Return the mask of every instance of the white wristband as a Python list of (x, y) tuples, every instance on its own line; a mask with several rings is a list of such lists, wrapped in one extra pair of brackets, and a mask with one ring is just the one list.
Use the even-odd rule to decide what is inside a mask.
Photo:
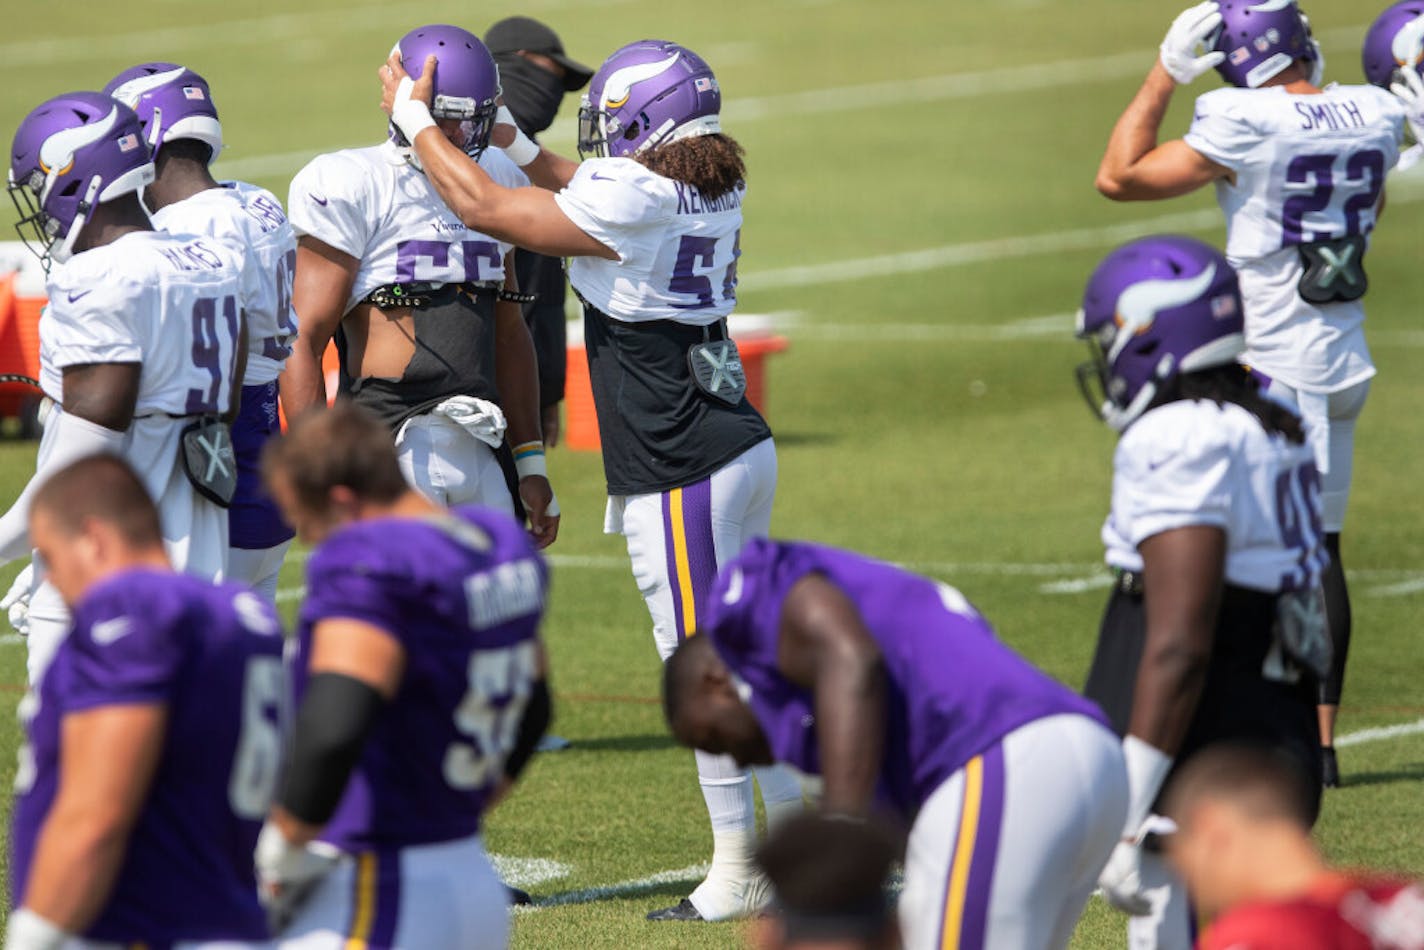
[(59, 950), (71, 936), (53, 923), (26, 908), (22, 907), (10, 914), (7, 923), (4, 947), (8, 950)]
[(496, 123), (511, 125), (515, 130), (514, 141), (509, 145), (502, 148), (505, 154), (520, 167), (526, 166), (536, 160), (542, 148), (526, 135), (519, 127), (507, 106), (501, 105), (497, 111)]
[(520, 479), (535, 475), (547, 478), (547, 472), (545, 456), (542, 450), (526, 454), (522, 457), (516, 457), (515, 464), (516, 470)]
[(393, 122), (413, 147), (417, 134), (436, 125), (426, 102), (411, 99), (411, 94), (414, 83), (408, 76), (400, 80), (394, 100), (391, 117)]
[(1124, 829), (1124, 836), (1135, 837), (1146, 820), (1163, 782), (1171, 768), (1173, 759), (1162, 751), (1133, 735), (1127, 735), (1122, 743), (1129, 785), (1129, 806)]

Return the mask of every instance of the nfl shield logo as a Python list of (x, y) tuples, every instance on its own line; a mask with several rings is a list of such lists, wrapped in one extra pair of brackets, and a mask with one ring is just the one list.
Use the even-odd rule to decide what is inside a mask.
[(204, 91), (200, 88), (186, 85), (183, 89), (183, 93), (186, 99), (193, 100), (205, 100)]
[(137, 136), (133, 134), (127, 134), (119, 139), (117, 143), (120, 151), (126, 153), (134, 150), (139, 147), (140, 142)]

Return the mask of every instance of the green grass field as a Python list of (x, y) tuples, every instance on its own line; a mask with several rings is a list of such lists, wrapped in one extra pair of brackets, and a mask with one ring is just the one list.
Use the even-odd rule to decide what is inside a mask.
[[(284, 196), (290, 175), (316, 152), (378, 141), (384, 132), (374, 71), (397, 36), (421, 22), (452, 21), (478, 31), (506, 13), (527, 12), (553, 23), (574, 55), (594, 65), (623, 41), (658, 34), (693, 45), (717, 68), (727, 102), (726, 128), (747, 146), (751, 193), (742, 245), (742, 313), (776, 314), (792, 347), (771, 364), (769, 417), (779, 437), (780, 483), (773, 532), (842, 545), (912, 565), (962, 588), (1020, 651), (1068, 684), (1082, 683), (1106, 591), (1097, 532), (1107, 504), (1113, 434), (1084, 411), (1070, 373), (1085, 351), (1070, 338), (1070, 317), (1090, 269), (1114, 242), (1166, 227), (1221, 241), (1209, 194), (1151, 206), (1113, 206), (1091, 184), (1105, 135), (1146, 69), (1177, 4), (1123, 0), (948, 2), (794, 0), (703, 4), (548, 0), (516, 6), (424, 2), (190, 3), (138, 0), (122, 4), (50, 4), (41, 15), (8, 18), (0, 54), (0, 126), (7, 136), (31, 105), (62, 90), (97, 87), (121, 68), (145, 59), (181, 60), (210, 79), (230, 144), (218, 171), (256, 181)], [(643, 913), (685, 895), (710, 853), (710, 835), (690, 756), (670, 743), (657, 706), (659, 664), (619, 538), (602, 536), (603, 480), (597, 456), (556, 450), (549, 460), (565, 513), (547, 627), (557, 695), (556, 728), (574, 748), (536, 760), (518, 794), (491, 819), (487, 843), (546, 906), (517, 915), (518, 947), (724, 947), (740, 940), (737, 925), (649, 925)], [(1344, 550), (1353, 585), (1356, 630), (1341, 733), (1414, 722), (1424, 716), (1419, 636), (1424, 606), (1424, 518), (1418, 492), (1424, 461), (1424, 333), (1416, 322), (1424, 288), (1424, 233), (1417, 210), (1424, 183), (1391, 182), (1391, 205), (1370, 252), (1372, 345), (1380, 371), (1358, 434), (1355, 490)], [(1329, 794), (1318, 833), (1329, 855), (1341, 861), (1424, 873), (1424, 736), (1415, 734), (1341, 747), (1347, 787)], [(1358, 44), (1375, 4), (1314, 0), (1308, 5), (1337, 81), (1359, 81)], [(1094, 901), (1073, 946), (1123, 947), (1122, 920)], [(0, 445), (0, 498), (13, 498), (32, 470), (33, 445)], [(0, 645), (0, 683), (14, 700), (23, 689), (23, 646)], [(0, 762), (10, 769), (18, 730), (11, 716), (0, 717)], [(286, 610), (300, 597), (301, 565), (293, 558), (282, 580)], [(1170, 135), (1185, 130), (1192, 99), (1180, 95), (1165, 125)], [(571, 102), (547, 143), (572, 152)]]

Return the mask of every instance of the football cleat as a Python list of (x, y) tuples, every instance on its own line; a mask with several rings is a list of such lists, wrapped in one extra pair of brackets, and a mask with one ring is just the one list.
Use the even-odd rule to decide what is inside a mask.
[(688, 898), (682, 898), (676, 905), (649, 912), (645, 918), (650, 921), (704, 921), (703, 917)]

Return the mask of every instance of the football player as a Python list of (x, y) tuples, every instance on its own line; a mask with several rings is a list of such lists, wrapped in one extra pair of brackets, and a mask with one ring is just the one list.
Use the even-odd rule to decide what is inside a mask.
[[(28, 500), (50, 472), (77, 458), (103, 451), (119, 453), (138, 471), (159, 509), (170, 558), (177, 569), (213, 580), (223, 577), (228, 545), (227, 511), (236, 486), (236, 467), (226, 421), (235, 417), (245, 357), (240, 258), (219, 240), (154, 230), (137, 194), (155, 178), (143, 127), (131, 108), (97, 92), (76, 92), (50, 99), (31, 112), (17, 130), (11, 152), (8, 189), (21, 214), (21, 234), (46, 267), (48, 306), (40, 327), (40, 384), (54, 406), (45, 423), (34, 479), (0, 522), (0, 562), (28, 554)], [(68, 613), (53, 586), (39, 582), (28, 608), (29, 681), (37, 684), (50, 655), (68, 628)], [(43, 581), (43, 565), (35, 564), (34, 579)]]
[[(293, 305), (303, 320), (282, 380), (282, 398), (288, 420), (326, 401), (321, 358), (334, 334), (351, 400), (376, 412), (394, 432), (401, 465), (411, 483), (438, 504), (478, 503), (512, 513), (514, 507), (496, 452), (508, 436), (519, 475), (518, 490), (534, 536), (546, 547), (557, 535), (558, 507), (547, 480), (541, 436), (537, 367), (530, 333), (522, 318), (511, 243), (468, 227), (444, 205), (407, 141), (393, 126), (389, 142), (317, 156), (290, 183), (289, 212), (299, 237)], [(438, 49), (444, 58), (434, 99), (442, 133), (463, 164), (478, 165), (507, 187), (528, 184), (525, 176), (500, 150), (487, 150), (499, 93), (498, 72), (481, 40), (458, 27), (434, 25), (411, 30), (396, 46), (417, 63)]]
[(1368, 30), (1362, 48), (1362, 66), (1367, 80), (1377, 87), (1389, 89), (1405, 107), (1409, 126), (1416, 143), (1402, 154), (1397, 167), (1403, 169), (1411, 167), (1424, 158), (1424, 3), (1419, 0), (1401, 0), (1382, 11)]
[[(484, 33), (484, 41), (498, 66), (504, 101), (521, 131), (532, 139), (552, 125), (564, 95), (580, 90), (590, 82), (593, 70), (567, 55), (559, 35), (549, 26), (529, 17), (512, 15), (496, 22)], [(522, 306), (534, 340), (539, 366), (543, 436), (549, 447), (557, 444), (560, 428), (559, 404), (564, 400), (567, 355), (565, 302), (566, 280), (562, 260), (519, 248), (514, 252), (520, 287), (535, 294), (537, 299)]]
[(1229, 744), (1205, 749), (1180, 770), (1166, 793), (1166, 811), (1178, 829), (1167, 838), (1168, 858), (1186, 882), (1196, 907), (1212, 924), (1200, 937), (1197, 950), (1424, 950), (1424, 887), (1401, 879), (1366, 873), (1344, 873), (1328, 868), (1311, 834), (1312, 794), (1295, 765), (1268, 750), (1244, 744)]
[[(584, 302), (586, 347), (609, 496), (604, 531), (624, 535), (635, 577), (652, 617), (656, 647), (664, 660), (688, 633), (717, 572), (749, 539), (768, 532), (776, 478), (776, 455), (770, 429), (745, 396), (746, 380), (725, 320), (734, 306), (746, 174), (740, 145), (721, 130), (719, 85), (710, 67), (692, 51), (675, 43), (645, 39), (615, 51), (592, 77), (580, 115), (580, 152), (594, 156), (579, 164), (540, 148), (509, 127), (500, 131), (506, 152), (543, 188), (506, 188), (433, 131), (428, 77), (442, 53), (423, 61), (393, 54), (381, 72), (386, 106), (414, 149), (435, 188), (465, 224), (539, 253), (569, 256), (569, 281)], [(713, 825), (714, 851), (709, 877), (686, 900), (652, 915), (654, 919), (719, 920), (753, 913), (768, 900), (767, 884), (752, 860), (756, 836), (752, 778), (730, 759), (697, 752), (698, 776)], [(784, 771), (767, 770), (757, 775), (772, 824), (803, 808), (800, 785)]]
[(481, 816), (510, 789), (551, 719), (545, 656), (538, 634), (547, 583), (546, 568), (526, 532), (506, 514), (483, 507), (441, 508), (406, 484), (384, 422), (362, 407), (341, 402), (329, 411), (298, 416), (285, 438), (270, 443), (264, 464), (270, 489), (302, 539), (319, 545), (308, 563), (308, 595), (300, 611), (296, 668), (299, 702), (291, 756), (277, 802), (257, 846), (257, 867), (279, 915), (297, 913), (282, 935), (285, 945), (311, 948), (361, 946), (464, 950), (505, 947), (508, 929), (506, 893), (480, 843)]
[(283, 632), (273, 608), (244, 586), (214, 583), (175, 572), (168, 558), (156, 508), (140, 478), (116, 455), (87, 456), (53, 474), (36, 493), (31, 507), (32, 537), (51, 582), (74, 612), (74, 628), (58, 648), (43, 682), (27, 695), (19, 707), (28, 742), (21, 750), (11, 831), (9, 869), (13, 900), (4, 946), (13, 950), (58, 950), (62, 947), (265, 947), (269, 927), (258, 897), (251, 855), (280, 770), (287, 687), (282, 660)]
[[(1130, 805), (1121, 840), (1100, 881), (1106, 899), (1131, 915), (1132, 946), (1187, 950), (1192, 940), (1186, 897), (1154, 852), (1143, 849), (1158, 821), (1151, 811), (1166, 776), (1204, 744), (1226, 738), (1256, 738), (1292, 757), (1305, 776), (1319, 775), (1319, 736), (1314, 709), (1315, 678), (1330, 669), (1330, 646), (1319, 583), (1328, 558), (1323, 542), (1319, 474), (1299, 416), (1258, 391), (1258, 381), (1237, 362), (1244, 350), (1242, 301), (1235, 272), (1224, 256), (1199, 241), (1183, 237), (1151, 237), (1117, 248), (1102, 261), (1086, 285), (1077, 333), (1088, 342), (1094, 359), (1079, 368), (1079, 382), (1092, 409), (1121, 434), (1114, 458), (1111, 509), (1102, 531), (1108, 565), (1118, 572), (1084, 693), (1104, 708), (1123, 741), (1130, 785)], [(1310, 818), (1319, 804), (1319, 783), (1314, 784)]]
[(208, 167), (222, 149), (222, 130), (209, 86), (201, 76), (180, 65), (159, 62), (142, 64), (123, 71), (107, 84), (104, 91), (135, 110), (154, 158), (156, 177), (141, 196), (156, 227), (174, 233), (199, 234), (230, 245), (242, 256), (248, 357), (241, 392), (241, 406), (231, 434), (238, 472), (236, 493), (228, 512), (229, 527), (228, 578), (250, 585), (270, 601), (274, 601), (282, 561), (293, 534), (262, 489), (258, 470), (261, 447), (278, 428), (277, 380), (297, 330), (291, 304), (296, 238), (277, 198), (266, 190), (240, 181), (216, 182)]
[[(1367, 86), (1321, 86), (1325, 63), (1304, 16), (1292, 0), (1209, 0), (1183, 12), (1171, 26), (1145, 82), (1112, 131), (1096, 180), (1101, 193), (1121, 201), (1170, 198), (1212, 184), (1228, 224), (1227, 257), (1238, 272), (1246, 310), (1246, 363), (1269, 380), (1268, 394), (1292, 404), (1304, 418), (1323, 482), (1324, 521), (1331, 560), (1324, 583), (1337, 664), (1319, 686), (1323, 782), (1337, 785), (1333, 736), (1351, 628), (1349, 599), (1339, 545), (1351, 480), (1355, 426), (1375, 372), (1364, 334), (1365, 253), (1382, 206), (1385, 176), (1398, 160), (1404, 119), (1402, 103), (1385, 91)], [(1214, 66), (1229, 86), (1197, 97), (1193, 122), (1184, 138), (1157, 144), (1160, 124), (1177, 84), (1189, 84)]]
[(857, 821), (878, 804), (910, 826), (899, 920), (907, 950), (1064, 947), (1120, 832), (1127, 806), (1127, 782), (1121, 746), (1094, 705), (1034, 668), (996, 640), (992, 628), (957, 590), (884, 563), (817, 545), (755, 539), (724, 567), (698, 618), (698, 635), (683, 642), (664, 667), (664, 703), (668, 725), (680, 743), (754, 763), (780, 761), (822, 778), (821, 809)]

